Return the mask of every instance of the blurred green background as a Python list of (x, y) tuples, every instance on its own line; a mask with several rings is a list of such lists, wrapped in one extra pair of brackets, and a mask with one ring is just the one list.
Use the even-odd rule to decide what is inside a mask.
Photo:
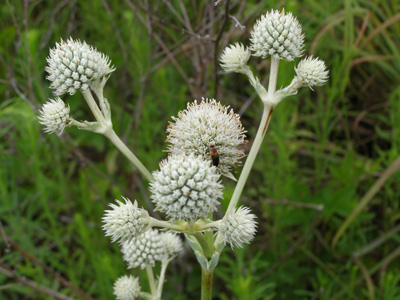
[[(216, 60), (226, 45), (238, 41), (249, 46), (249, 35), (255, 20), (272, 8), (284, 8), (298, 17), (306, 37), (306, 55), (315, 55), (326, 61), (330, 74), (329, 83), (312, 91), (305, 88), (279, 105), (275, 111), (267, 134), (242, 198), (242, 203), (251, 207), (258, 217), (259, 231), (251, 246), (234, 252), (227, 246), (216, 270), (214, 292), (215, 299), (400, 299), (400, 178), (398, 170), (400, 163), (400, 0), (295, 1), (221, 1), (215, 6), (213, 1), (158, 0), (94, 1), (7, 0), (0, 3), (0, 255), (0, 299), (55, 299), (37, 290), (46, 288), (75, 299), (112, 299), (112, 285), (119, 276), (128, 273), (117, 246), (104, 236), (101, 226), (103, 211), (112, 200), (123, 195), (150, 208), (147, 183), (105, 137), (71, 128), (60, 136), (44, 134), (37, 118), (39, 106), (52, 97), (44, 69), (49, 49), (62, 39), (70, 37), (84, 40), (109, 56), (117, 69), (107, 83), (105, 94), (111, 104), (115, 130), (150, 170), (155, 170), (160, 160), (166, 157), (165, 130), (171, 118), (190, 101), (203, 97), (216, 98), (240, 114), (248, 136), (247, 153), (255, 135), (260, 118), (261, 103), (245, 77), (239, 74), (223, 74)], [(199, 299), (200, 270), (189, 248), (171, 264), (164, 290), (164, 299)], [(63, 95), (75, 119), (93, 119), (81, 96), (78, 92), (73, 96)], [(252, 57), (249, 63), (263, 82), (268, 82), (269, 61)], [(278, 87), (287, 85), (294, 76), (294, 62), (285, 62), (280, 65)], [(221, 211), (225, 209), (234, 187), (234, 183), (225, 178), (226, 189)], [(340, 228), (345, 229), (334, 244), (334, 237)]]

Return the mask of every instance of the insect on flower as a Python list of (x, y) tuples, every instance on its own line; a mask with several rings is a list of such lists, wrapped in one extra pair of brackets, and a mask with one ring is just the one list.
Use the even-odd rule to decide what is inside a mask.
[(214, 144), (212, 145), (210, 145), (211, 151), (210, 149), (210, 154), (212, 161), (212, 165), (216, 167), (218, 167), (219, 163), (219, 154)]

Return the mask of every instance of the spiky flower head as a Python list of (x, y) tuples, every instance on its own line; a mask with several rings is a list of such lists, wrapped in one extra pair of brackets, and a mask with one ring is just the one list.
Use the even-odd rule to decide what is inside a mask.
[(253, 56), (258, 56), (264, 58), (270, 56), (273, 58), (288, 61), (293, 61), (296, 57), (300, 57), (303, 51), (304, 37), (301, 26), (297, 19), (291, 13), (285, 14), (283, 9), (282, 13), (277, 10), (272, 10), (260, 18), (257, 22), (251, 34), (251, 45), (250, 49), (254, 52)]
[(160, 170), (153, 172), (154, 181), (150, 184), (151, 198), (155, 204), (157, 210), (165, 213), (169, 219), (176, 220), (187, 220), (192, 221), (207, 218), (208, 214), (216, 210), (216, 207), (219, 203), (218, 199), (222, 198), (222, 191), (223, 187), (219, 180), (221, 176), (217, 173), (217, 169), (211, 165), (209, 160), (205, 160), (201, 157), (192, 154), (188, 156), (183, 153), (169, 156), (168, 159), (162, 161), (160, 165)]
[(229, 243), (233, 247), (242, 247), (244, 243), (250, 243), (256, 233), (256, 229), (257, 223), (255, 220), (256, 216), (252, 214), (249, 208), (243, 207), (239, 207), (234, 213), (227, 216), (222, 222), (219, 229), (223, 236), (225, 244)]
[(112, 204), (108, 205), (113, 209), (106, 210), (103, 219), (104, 224), (103, 227), (106, 236), (111, 236), (112, 242), (118, 241), (121, 243), (129, 240), (136, 237), (147, 229), (147, 227), (149, 216), (146, 210), (139, 208), (137, 201), (131, 202), (129, 199), (122, 197), (126, 203), (116, 200), (117, 204)]
[(128, 275), (125, 275), (121, 277), (114, 283), (114, 296), (115, 294), (117, 300), (133, 300), (138, 297), (141, 290), (139, 279), (132, 276), (133, 275), (126, 276)]
[(197, 99), (192, 103), (187, 103), (187, 109), (179, 112), (177, 117), (171, 117), (175, 122), (171, 122), (167, 129), (168, 136), (167, 138), (169, 154), (177, 154), (182, 153), (200, 155), (211, 162), (211, 146), (215, 147), (219, 156), (218, 172), (224, 175), (229, 175), (232, 168), (241, 164), (240, 159), (245, 156), (244, 151), (237, 147), (245, 143), (245, 132), (240, 120), (240, 116), (227, 107), (222, 105), (214, 99), (203, 99), (201, 103), (197, 103)]
[(155, 262), (161, 260), (164, 256), (164, 250), (165, 252), (164, 244), (162, 240), (162, 234), (157, 231), (159, 230), (149, 229), (134, 239), (122, 243), (121, 252), (122, 250), (123, 258), (127, 263), (129, 268), (135, 268), (139, 267), (143, 269), (148, 265), (154, 266)]
[(182, 242), (178, 235), (170, 232), (166, 232), (162, 234), (162, 241), (164, 245), (164, 252), (167, 257), (173, 257), (183, 250), (183, 246)]
[(72, 95), (78, 90), (84, 91), (88, 89), (91, 82), (108, 75), (115, 70), (111, 65), (109, 58), (102, 53), (97, 51), (95, 48), (81, 41), (70, 38), (69, 40), (56, 43), (56, 47), (50, 50), (50, 54), (47, 59), (48, 65), (45, 69), (49, 74), (47, 78), (51, 83), (50, 88), (54, 90), (54, 95), (61, 95), (67, 92)]
[(328, 72), (326, 68), (325, 62), (318, 58), (314, 58), (311, 56), (301, 60), (298, 65), (295, 69), (298, 79), (302, 82), (303, 86), (308, 86), (311, 88), (314, 86), (321, 86), (325, 84), (328, 78)]
[(45, 126), (44, 132), (61, 134), (66, 126), (67, 126), (70, 120), (70, 115), (69, 117), (70, 110), (69, 106), (64, 103), (58, 96), (55, 100), (51, 99), (43, 105), (40, 111), (39, 122)]
[(241, 72), (244, 70), (251, 55), (250, 49), (246, 48), (240, 43), (236, 43), (227, 47), (226, 47), (220, 59), (221, 67), (227, 72)]

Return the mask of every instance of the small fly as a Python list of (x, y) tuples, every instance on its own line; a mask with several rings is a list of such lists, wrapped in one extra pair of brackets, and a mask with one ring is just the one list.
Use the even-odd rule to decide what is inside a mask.
[(219, 154), (215, 146), (216, 145), (212, 145), (211, 144), (210, 149), (211, 147), (210, 154), (212, 161), (212, 165), (216, 167), (218, 167), (219, 163)]

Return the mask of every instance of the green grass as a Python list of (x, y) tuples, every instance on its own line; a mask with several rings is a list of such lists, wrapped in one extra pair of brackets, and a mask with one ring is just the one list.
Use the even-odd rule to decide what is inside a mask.
[[(52, 95), (44, 71), (48, 49), (61, 39), (71, 36), (85, 40), (110, 56), (117, 69), (108, 81), (105, 94), (112, 106), (114, 127), (149, 170), (155, 170), (166, 155), (165, 130), (169, 120), (193, 98), (214, 97), (239, 112), (246, 101), (256, 95), (245, 78), (238, 74), (220, 74), (218, 94), (214, 96), (213, 42), (182, 32), (183, 23), (162, 3), (147, 6), (140, 1), (30, 1), (26, 8), (21, 0), (0, 3), (0, 173), (1, 267), (71, 297), (81, 299), (82, 295), (55, 277), (52, 270), (95, 299), (111, 299), (113, 281), (127, 272), (118, 247), (105, 238), (101, 226), (101, 218), (108, 203), (122, 195), (148, 206), (149, 196), (147, 184), (103, 136), (68, 128), (61, 137), (44, 134), (37, 120), (37, 109)], [(286, 11), (291, 11), (299, 18), (306, 36), (306, 55), (314, 54), (327, 62), (331, 77), (326, 86), (316, 88), (314, 92), (304, 89), (279, 105), (275, 111), (266, 137), (242, 197), (242, 203), (251, 207), (258, 217), (259, 231), (255, 241), (243, 250), (234, 252), (227, 248), (216, 271), (214, 291), (215, 299), (399, 299), (400, 270), (398, 264), (400, 233), (384, 236), (400, 222), (400, 175), (394, 173), (349, 225), (334, 248), (331, 240), (373, 184), (400, 154), (400, 1), (324, 1), (307, 0), (303, 1), (286, 1)], [(199, 299), (200, 272), (192, 252), (188, 251), (170, 267), (164, 291), (165, 299)], [(219, 53), (227, 43), (238, 41), (248, 44), (249, 33), (256, 18), (271, 8), (281, 8), (278, 1), (264, 2), (248, 1), (242, 8), (238, 1), (231, 1), (231, 13), (247, 28), (243, 32), (230, 20), (220, 44)], [(215, 38), (222, 23), (225, 1), (216, 7), (204, 1), (195, 7), (183, 0), (194, 33)], [(0, 299), (52, 299), (23, 285), (17, 285), (14, 279), (0, 273)], [(254, 138), (260, 117), (261, 103), (256, 97), (248, 108), (242, 110), (242, 119), (250, 141)], [(64, 97), (70, 106), (75, 119), (91, 119), (90, 113), (79, 94)], [(288, 84), (294, 74), (293, 63), (281, 63), (278, 86)], [(251, 57), (250, 63), (263, 82), (268, 79), (268, 63)], [(168, 59), (162, 47), (146, 26), (146, 8), (153, 14), (151, 32), (157, 35), (174, 56), (174, 62)], [(325, 205), (320, 219), (317, 210), (276, 203), (284, 199), (294, 202)], [(268, 272), (299, 240), (305, 239), (273, 272)], [(207, 32), (202, 29), (212, 10), (217, 16)], [(234, 184), (226, 181), (225, 199), (233, 192)], [(356, 261), (353, 254), (361, 249), (369, 249)], [(178, 1), (170, 1), (178, 14), (182, 14)], [(196, 68), (198, 56), (205, 60)], [(387, 237), (375, 245), (374, 241), (383, 236)], [(266, 203), (266, 199), (273, 199), (275, 204)]]

